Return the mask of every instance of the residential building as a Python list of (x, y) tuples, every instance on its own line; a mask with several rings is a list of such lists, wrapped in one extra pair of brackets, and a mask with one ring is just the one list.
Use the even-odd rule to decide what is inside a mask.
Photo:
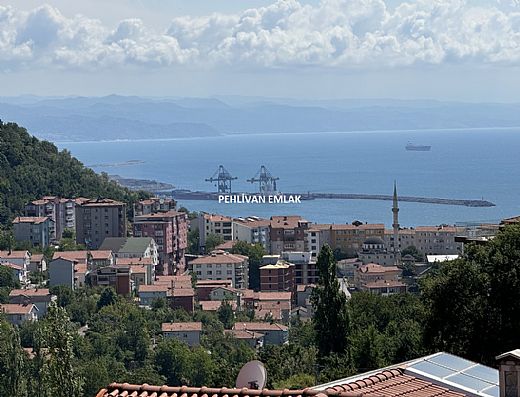
[(187, 322), (183, 323), (177, 322), (171, 322), (169, 323), (162, 323), (161, 327), (164, 338), (174, 338), (180, 341), (185, 343), (191, 347), (200, 345), (200, 340), (202, 329), (202, 322)]
[(193, 288), (189, 287), (190, 288), (173, 288), (168, 298), (169, 306), (173, 309), (183, 309), (189, 313), (193, 313), (195, 308), (195, 292)]
[(298, 285), (297, 288), (297, 293), (296, 302), (297, 306), (302, 307), (307, 307), (312, 306), (310, 303), (310, 299), (313, 289), (314, 291), (315, 285)]
[(196, 294), (199, 301), (205, 301), (210, 300), (210, 294), (214, 289), (219, 287), (230, 288), (232, 287), (232, 280), (201, 280), (197, 279), (196, 284)]
[(27, 269), (29, 272), (45, 272), (47, 269), (47, 264), (46, 259), (45, 259), (43, 254), (32, 254), (30, 258), (30, 261), (28, 266)]
[(327, 244), (331, 245), (330, 240), (330, 225), (313, 224), (306, 231), (306, 244), (308, 252), (310, 252), (312, 258), (316, 259), (323, 246), (323, 245)]
[(141, 306), (147, 307), (151, 307), (154, 301), (158, 299), (162, 299), (167, 300), (169, 293), (169, 289), (168, 285), (139, 285), (138, 290), (139, 302)]
[(34, 289), (14, 289), (10, 291), (9, 296), (9, 304), (19, 304), (26, 305), (31, 304), (35, 305), (38, 309), (38, 317), (42, 317), (45, 316), (50, 305), (57, 301), (57, 297), (51, 294), (47, 288), (38, 288)]
[(425, 255), (460, 254), (462, 250), (462, 246), (461, 243), (455, 242), (455, 237), (464, 230), (462, 228), (458, 228), (454, 226), (448, 226), (442, 225), (440, 226), (420, 226), (415, 228), (415, 246), (419, 251)]
[(233, 222), (232, 218), (226, 216), (215, 214), (201, 213), (197, 219), (192, 221), (191, 226), (190, 226), (192, 230), (197, 229), (199, 230), (199, 247), (201, 252), (206, 252), (206, 238), (211, 234), (221, 236), (224, 241), (229, 241), (233, 240)]
[(23, 265), (14, 264), (9, 262), (2, 262), (0, 265), (6, 267), (10, 269), (12, 273), (13, 279), (20, 283), (22, 285), (26, 285), (29, 281), (27, 268)]
[(151, 258), (152, 264), (149, 268), (148, 280), (154, 280), (156, 275), (156, 269), (159, 262), (159, 258), (157, 245), (152, 237), (109, 237), (104, 240), (100, 247), (101, 250), (112, 251), (117, 261), (123, 258)]
[(131, 267), (131, 278), (135, 288), (142, 284), (150, 285), (154, 283), (153, 279), (149, 277), (153, 272), (153, 261), (151, 257), (146, 258), (117, 258), (115, 265), (119, 267)]
[(113, 265), (115, 259), (112, 251), (108, 250), (94, 250), (90, 251), (84, 250), (80, 250), (78, 251), (56, 251), (53, 255), (53, 259), (60, 258), (75, 260), (79, 263), (87, 264), (87, 270), (93, 270), (100, 267), (104, 267)]
[(245, 330), (239, 330), (234, 329), (230, 330), (224, 330), (225, 335), (228, 335), (242, 342), (244, 342), (252, 348), (259, 348), (264, 345), (264, 341), (265, 335), (262, 333), (253, 331)]
[(371, 264), (362, 265), (358, 268), (355, 274), (354, 284), (357, 289), (371, 292), (377, 294), (387, 295), (397, 293), (406, 292), (406, 285), (401, 280), (402, 271), (397, 266), (386, 266), (370, 263)]
[(295, 286), (295, 265), (283, 260), (279, 260), (276, 264), (270, 264), (260, 267), (260, 291), (294, 292)]
[(316, 284), (319, 279), (319, 274), (315, 258), (313, 257), (311, 252), (296, 252), (282, 252), (281, 257), (284, 261), (294, 264), (294, 279), (295, 285), (301, 285)]
[(94, 287), (98, 286), (105, 287), (112, 287), (117, 294), (126, 296), (130, 295), (133, 289), (132, 286), (132, 270), (131, 266), (111, 265), (113, 266), (100, 267), (88, 272), (87, 279), (88, 284)]
[(170, 307), (174, 309), (183, 309), (190, 313), (194, 312), (195, 298), (195, 293), (191, 285), (189, 286), (182, 284), (175, 286), (173, 280), (170, 284), (166, 283), (162, 283), (153, 285), (140, 285), (138, 288), (138, 293), (141, 307), (142, 306), (150, 307), (156, 299), (165, 299)]
[(126, 237), (127, 231), (126, 204), (110, 199), (98, 199), (94, 200), (87, 200), (77, 204), (75, 208), (76, 234), (76, 242), (79, 244), (84, 244), (91, 249), (98, 249), (106, 238), (113, 237)]
[(214, 301), (227, 301), (231, 302), (240, 303), (240, 298), (242, 294), (241, 290), (229, 287), (220, 286), (220, 287), (213, 288), (209, 294), (209, 300)]
[(284, 251), (307, 251), (306, 236), (306, 231), (309, 227), (309, 222), (299, 216), (272, 216), (270, 224), (270, 254), (280, 254)]
[(51, 242), (51, 237), (50, 233), (52, 220), (47, 217), (16, 217), (13, 221), (14, 237), (17, 242), (22, 242), (29, 243), (31, 247), (34, 247), (42, 249), (46, 248)]
[(270, 250), (270, 225), (271, 221), (254, 216), (244, 218), (237, 218), (233, 219), (233, 240), (244, 241), (253, 244), (261, 244), (267, 252)]
[[(401, 251), (411, 246), (415, 246), (415, 229), (406, 228), (398, 229), (398, 243), (396, 247), (399, 251)], [(383, 239), (386, 247), (394, 247), (394, 229), (385, 229), (384, 235)]]
[(188, 220), (185, 212), (170, 211), (137, 216), (134, 217), (133, 233), (135, 237), (152, 237), (156, 243), (161, 269), (160, 274), (173, 274), (184, 271), (186, 266), (185, 253), (187, 246)]
[[(200, 309), (203, 311), (212, 312), (214, 312), (218, 311), (224, 302), (225, 301), (219, 300), (212, 300), (208, 301), (199, 301)], [(231, 306), (232, 310), (235, 311), (237, 310), (237, 303), (232, 301), (227, 303)]]
[(75, 266), (79, 263), (77, 259), (64, 258), (55, 255), (53, 259), (49, 264), (49, 286), (52, 287), (56, 286), (61, 285), (74, 289), (76, 285), (75, 278)]
[(176, 211), (176, 202), (171, 198), (165, 198), (153, 197), (153, 198), (142, 200), (138, 202), (134, 205), (134, 218), (137, 216), (147, 215), (156, 213), (161, 212)]
[(36, 321), (38, 318), (38, 308), (33, 304), (10, 304), (0, 304), (0, 313), (3, 313), (6, 317), (7, 321), (14, 325), (18, 325), (18, 326), (27, 321)]
[(384, 266), (394, 266), (396, 261), (395, 255), (393, 251), (388, 251), (386, 247), (385, 243), (383, 239), (379, 237), (371, 237), (363, 242), (362, 249), (358, 253), (358, 257), (360, 261), (364, 264), (375, 263)]
[(229, 252), (215, 250), (208, 255), (197, 258), (191, 261), (189, 266), (196, 275), (198, 280), (231, 280), (234, 288), (248, 288), (248, 257), (242, 255), (227, 253)]
[(6, 251), (0, 251), (0, 264), (7, 263), (11, 263), (17, 265), (21, 265), (27, 269), (30, 267), (31, 255), (30, 251), (24, 250), (16, 250), (18, 251), (11, 250)]
[(242, 290), (239, 299), (239, 308), (254, 311), (255, 318), (261, 320), (268, 320), (288, 322), (292, 306), (291, 307), (292, 293), (290, 292), (255, 292), (251, 290)]
[(363, 242), (372, 237), (376, 237), (383, 238), (385, 229), (383, 224), (363, 224), (359, 222), (354, 222), (354, 224), (336, 224), (330, 225), (330, 245), (333, 250), (337, 250), (348, 257), (355, 257), (362, 248)]
[(246, 331), (260, 333), (264, 335), (264, 343), (267, 345), (280, 345), (288, 343), (288, 327), (284, 325), (276, 323), (252, 322), (237, 322), (232, 329), (235, 331)]

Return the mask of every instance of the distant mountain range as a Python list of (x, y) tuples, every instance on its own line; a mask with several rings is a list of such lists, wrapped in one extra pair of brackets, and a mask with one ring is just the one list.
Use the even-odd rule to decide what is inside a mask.
[(155, 98), (111, 95), (103, 97), (39, 97), (33, 96), (11, 97), (0, 97), (0, 119), (20, 123), (37, 137), (53, 141), (90, 141), (124, 139), (157, 139), (213, 136), (236, 133), (277, 133), (433, 129), (470, 128), (503, 128), (520, 126), (520, 104), (472, 103), (445, 102), (422, 100), (415, 101), (384, 99), (301, 100), (280, 98), (225, 96), (209, 98)]

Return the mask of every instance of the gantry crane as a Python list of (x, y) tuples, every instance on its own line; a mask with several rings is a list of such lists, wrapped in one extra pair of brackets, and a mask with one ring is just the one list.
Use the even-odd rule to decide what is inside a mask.
[(231, 181), (237, 179), (237, 177), (233, 177), (224, 167), (223, 165), (220, 165), (216, 172), (209, 178), (205, 179), (205, 181), (210, 182), (215, 182), (218, 189), (218, 193), (231, 193), (232, 189), (231, 188)]
[(263, 194), (270, 193), (275, 193), (277, 190), (277, 186), (276, 181), (280, 179), (272, 175), (263, 164), (260, 169), (257, 173), (253, 178), (247, 180), (247, 182), (254, 183), (259, 183), (259, 192)]

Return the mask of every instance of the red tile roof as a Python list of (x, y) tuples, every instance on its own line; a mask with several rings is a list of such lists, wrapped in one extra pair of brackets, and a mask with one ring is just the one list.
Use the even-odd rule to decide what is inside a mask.
[[(223, 302), (218, 300), (214, 300), (216, 301), (198, 301), (201, 306), (201, 310), (204, 311), (216, 311), (221, 307)], [(233, 310), (236, 310), (237, 306), (236, 302), (231, 302), (230, 304)]]
[(236, 330), (261, 331), (259, 332), (266, 331), (287, 331), (288, 327), (284, 325), (275, 323), (259, 322), (237, 322), (232, 329)]
[(359, 268), (359, 272), (364, 273), (377, 273), (394, 272), (398, 272), (401, 270), (397, 267), (395, 266), (384, 266), (373, 263), (368, 263), (368, 264), (360, 266)]
[(44, 259), (44, 255), (42, 254), (32, 254), (31, 259), (30, 257), (30, 262), (40, 262)]
[(27, 223), (40, 224), (50, 219), (46, 217), (17, 217), (13, 220), (13, 224), (23, 223)]
[(8, 258), (17, 259), (23, 259), (27, 256), (29, 256), (29, 252), (27, 251), (20, 250), (18, 251), (11, 251), (9, 254), (9, 251), (0, 251), (0, 258), (4, 259)]
[(11, 297), (23, 295), (22, 296), (34, 297), (32, 296), (45, 296), (50, 295), (50, 293), (49, 289), (45, 288), (41, 288), (39, 289), (14, 289), (10, 291), (9, 296)]
[(92, 200), (88, 200), (78, 203), (78, 204), (82, 206), (92, 207), (107, 206), (122, 206), (126, 204), (124, 203), (110, 199), (90, 199)]
[(202, 323), (200, 322), (177, 322), (173, 323), (162, 323), (161, 330), (162, 328), (162, 332), (170, 332), (193, 331), (202, 331)]
[(116, 261), (116, 265), (120, 266), (127, 265), (125, 266), (132, 265), (150, 265), (152, 264), (152, 260), (151, 256), (146, 258), (117, 258)]
[(11, 268), (11, 269), (20, 271), (23, 270), (23, 266), (14, 264), (9, 262), (3, 262), (5, 263), (0, 263), (0, 266), (3, 266)]
[(37, 307), (33, 304), (23, 305), (25, 304), (0, 304), (0, 312), (3, 312), (9, 314), (27, 314), (31, 312), (32, 310), (36, 308)]
[(243, 388), (242, 389), (230, 388), (186, 387), (188, 386), (175, 387), (165, 386), (135, 385), (126, 383), (122, 384), (113, 383), (105, 389), (100, 390), (96, 397), (229, 397), (315, 397), (362, 397), (361, 393), (326, 391), (319, 391), (308, 388), (301, 390), (267, 390), (269, 389), (258, 390)]
[(365, 397), (398, 397), (402, 396), (411, 397), (463, 397), (465, 395), (434, 384), (425, 380), (422, 380), (413, 376), (405, 374), (403, 369), (398, 368), (383, 371), (363, 379), (353, 382), (333, 387), (325, 391), (348, 392), (359, 392)]

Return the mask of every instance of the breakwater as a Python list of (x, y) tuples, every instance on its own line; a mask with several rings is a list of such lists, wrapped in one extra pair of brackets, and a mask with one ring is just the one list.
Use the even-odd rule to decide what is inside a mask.
[[(459, 199), (438, 198), (407, 196), (399, 196), (399, 202), (408, 202), (443, 205), (474, 207), (494, 207), (495, 203), (485, 200)], [(283, 193), (286, 195), (300, 195), (302, 200), (330, 199), (345, 200), (381, 200), (390, 201), (394, 198), (390, 195), (364, 194), (334, 193), (321, 193), (317, 192), (297, 193)], [(210, 192), (183, 190), (172, 190), (172, 198), (180, 200), (213, 200), (218, 201), (220, 193)], [(256, 193), (243, 193), (250, 195)], [(241, 191), (235, 194), (242, 194)]]

